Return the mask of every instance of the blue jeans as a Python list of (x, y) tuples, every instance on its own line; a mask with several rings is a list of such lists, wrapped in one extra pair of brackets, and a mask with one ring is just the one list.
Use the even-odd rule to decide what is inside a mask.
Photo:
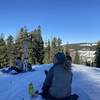
[(23, 72), (24, 71), (17, 68), (12, 66), (13, 67), (9, 68), (9, 72), (10, 71), (14, 70), (19, 73)]

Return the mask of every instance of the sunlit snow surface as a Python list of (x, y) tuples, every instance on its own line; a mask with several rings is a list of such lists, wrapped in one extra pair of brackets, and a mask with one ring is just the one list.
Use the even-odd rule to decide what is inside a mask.
[[(28, 93), (28, 85), (31, 81), (33, 83), (35, 91), (36, 90), (42, 91), (41, 90), (41, 89), (43, 82), (45, 78), (44, 70), (49, 70), (49, 68), (53, 65), (51, 64), (46, 64), (42, 65), (35, 65), (32, 67), (36, 70), (32, 72), (28, 72), (15, 75), (7, 74), (5, 74), (0, 71), (0, 100), (44, 100), (40, 97), (42, 96), (39, 96), (35, 98), (31, 99)], [(72, 72), (73, 70), (73, 78), (72, 89), (72, 93), (75, 93), (79, 95), (79, 99), (77, 100), (100, 100), (100, 69), (96, 68), (88, 67), (81, 65), (73, 65)]]

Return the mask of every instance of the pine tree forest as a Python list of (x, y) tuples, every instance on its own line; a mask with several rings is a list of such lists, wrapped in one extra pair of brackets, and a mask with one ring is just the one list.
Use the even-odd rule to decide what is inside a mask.
[[(66, 56), (69, 55), (70, 55), (70, 48), (68, 42), (64, 45), (62, 44), (62, 40), (60, 38), (54, 37), (51, 39), (47, 39), (49, 40), (44, 41), (42, 35), (42, 31), (41, 26), (39, 26), (31, 31), (31, 32), (28, 31), (26, 26), (22, 27), (21, 27), (18, 32), (17, 31), (16, 37), (10, 34), (5, 40), (5, 37), (3, 33), (0, 34), (0, 68), (4, 67), (8, 67), (15, 66), (16, 64), (16, 59), (17, 57), (21, 57), (22, 62), (24, 59), (24, 51), (25, 53), (24, 48), (25, 44), (27, 44), (28, 59), (28, 63), (33, 64), (42, 64), (46, 63), (44, 64), (52, 63), (53, 61), (53, 56), (58, 52), (64, 52)], [(100, 68), (100, 41), (99, 41), (96, 49), (95, 58), (95, 66), (97, 67), (99, 66)], [(80, 62), (80, 56), (77, 50), (74, 57), (74, 60), (73, 63), (80, 64), (81, 60)], [(73, 57), (71, 54), (72, 58), (73, 58)]]

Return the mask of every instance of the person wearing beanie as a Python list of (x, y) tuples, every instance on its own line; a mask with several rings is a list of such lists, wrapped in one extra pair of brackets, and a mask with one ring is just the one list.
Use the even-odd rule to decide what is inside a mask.
[(63, 52), (60, 52), (56, 53), (53, 59), (53, 64), (54, 62), (53, 66), (52, 66), (47, 74), (46, 78), (43, 84), (42, 91), (43, 89), (43, 93), (42, 96), (48, 100), (49, 97), (50, 99), (51, 100), (72, 100), (70, 99), (69, 99), (71, 95), (71, 90), (72, 76), (72, 72), (67, 70), (66, 71), (65, 64), (66, 58)]
[(69, 54), (68, 56), (67, 54), (65, 64), (65, 68), (69, 71), (71, 71), (72, 65), (72, 58)]
[(66, 58), (63, 52), (60, 52), (56, 53), (53, 60), (54, 64), (57, 63), (63, 63), (61, 64), (65, 63)]

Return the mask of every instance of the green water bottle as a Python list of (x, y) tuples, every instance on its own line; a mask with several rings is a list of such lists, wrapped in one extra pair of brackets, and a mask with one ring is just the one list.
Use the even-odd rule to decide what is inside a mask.
[(34, 87), (32, 83), (33, 82), (30, 82), (28, 88), (29, 95), (32, 97), (34, 96)]

